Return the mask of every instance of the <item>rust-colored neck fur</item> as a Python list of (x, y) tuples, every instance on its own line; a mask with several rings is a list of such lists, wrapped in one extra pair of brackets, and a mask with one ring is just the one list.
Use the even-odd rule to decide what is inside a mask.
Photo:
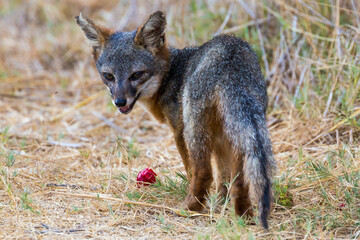
[(152, 98), (148, 99), (140, 100), (140, 104), (141, 102), (147, 109), (160, 123), (164, 123), (166, 120), (166, 119), (159, 102), (158, 100), (159, 96), (159, 93), (156, 93)]

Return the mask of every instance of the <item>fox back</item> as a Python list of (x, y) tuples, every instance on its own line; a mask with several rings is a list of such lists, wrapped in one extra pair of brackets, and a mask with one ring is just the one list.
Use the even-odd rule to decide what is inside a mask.
[[(272, 199), (271, 179), (275, 165), (266, 122), (267, 95), (265, 83), (255, 54), (248, 43), (239, 38), (221, 34), (200, 47), (188, 47), (180, 50), (167, 46), (165, 34), (166, 18), (163, 12), (159, 11), (152, 14), (143, 26), (132, 32), (116, 32), (94, 24), (91, 20), (81, 15), (75, 18), (92, 45), (95, 63), (103, 82), (108, 88), (114, 104), (124, 114), (130, 113), (136, 102), (140, 102), (161, 122), (168, 124), (173, 131), (176, 144), (190, 180), (189, 192), (184, 203), (191, 210), (198, 211), (202, 209), (205, 198), (213, 179), (211, 161), (212, 156), (215, 160), (216, 189), (225, 198), (229, 190), (237, 214), (252, 216), (251, 199), (257, 201), (262, 227), (268, 228), (267, 218), (270, 212)], [(231, 189), (226, 188), (231, 181)]]

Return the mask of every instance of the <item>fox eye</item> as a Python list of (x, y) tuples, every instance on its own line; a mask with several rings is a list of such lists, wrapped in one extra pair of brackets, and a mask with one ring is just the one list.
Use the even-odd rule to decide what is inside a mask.
[(133, 73), (130, 77), (129, 79), (132, 81), (133, 81), (137, 80), (143, 76), (144, 72), (143, 71), (140, 71)]
[(108, 73), (104, 72), (103, 75), (105, 79), (109, 81), (113, 81), (114, 80), (114, 76), (110, 73)]

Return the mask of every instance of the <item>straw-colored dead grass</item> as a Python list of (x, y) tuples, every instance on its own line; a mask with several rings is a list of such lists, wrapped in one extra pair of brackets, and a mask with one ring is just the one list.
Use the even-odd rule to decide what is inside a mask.
[[(153, 1), (60, 1), (50, 0), (18, 1), (2, 0), (0, 4), (0, 201), (0, 238), (41, 238), (154, 239), (191, 239), (197, 237), (202, 239), (269, 238), (299, 239), (306, 238), (356, 238), (360, 236), (360, 205), (359, 182), (360, 178), (359, 139), (359, 112), (360, 7), (358, 1), (292, 1), (274, 0), (264, 1), (175, 1), (171, 0)], [(211, 193), (209, 211), (198, 214), (182, 212), (185, 180), (175, 174), (185, 171), (169, 129), (158, 123), (138, 105), (130, 115), (125, 116), (114, 110), (93, 66), (89, 48), (73, 17), (82, 11), (105, 25), (121, 30), (129, 30), (139, 26), (149, 14), (158, 9), (166, 10), (168, 18), (168, 40), (171, 45), (181, 47), (206, 41), (215, 33), (233, 33), (252, 43), (259, 56), (269, 86), (268, 91), (270, 100), (268, 118), (275, 154), (279, 166), (274, 186), (276, 199), (270, 221), (270, 232), (265, 232), (251, 221), (235, 218), (231, 207), (214, 204), (216, 197)], [(149, 166), (156, 171), (163, 185), (137, 188), (135, 181), (137, 172)]]

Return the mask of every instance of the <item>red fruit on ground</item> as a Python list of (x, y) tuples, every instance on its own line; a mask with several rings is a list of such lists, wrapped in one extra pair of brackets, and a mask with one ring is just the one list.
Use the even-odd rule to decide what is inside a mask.
[(141, 185), (145, 185), (146, 186), (152, 183), (155, 183), (156, 181), (156, 177), (157, 175), (152, 169), (148, 168), (147, 168), (142, 171), (139, 172), (137, 176), (137, 186), (140, 187)]

